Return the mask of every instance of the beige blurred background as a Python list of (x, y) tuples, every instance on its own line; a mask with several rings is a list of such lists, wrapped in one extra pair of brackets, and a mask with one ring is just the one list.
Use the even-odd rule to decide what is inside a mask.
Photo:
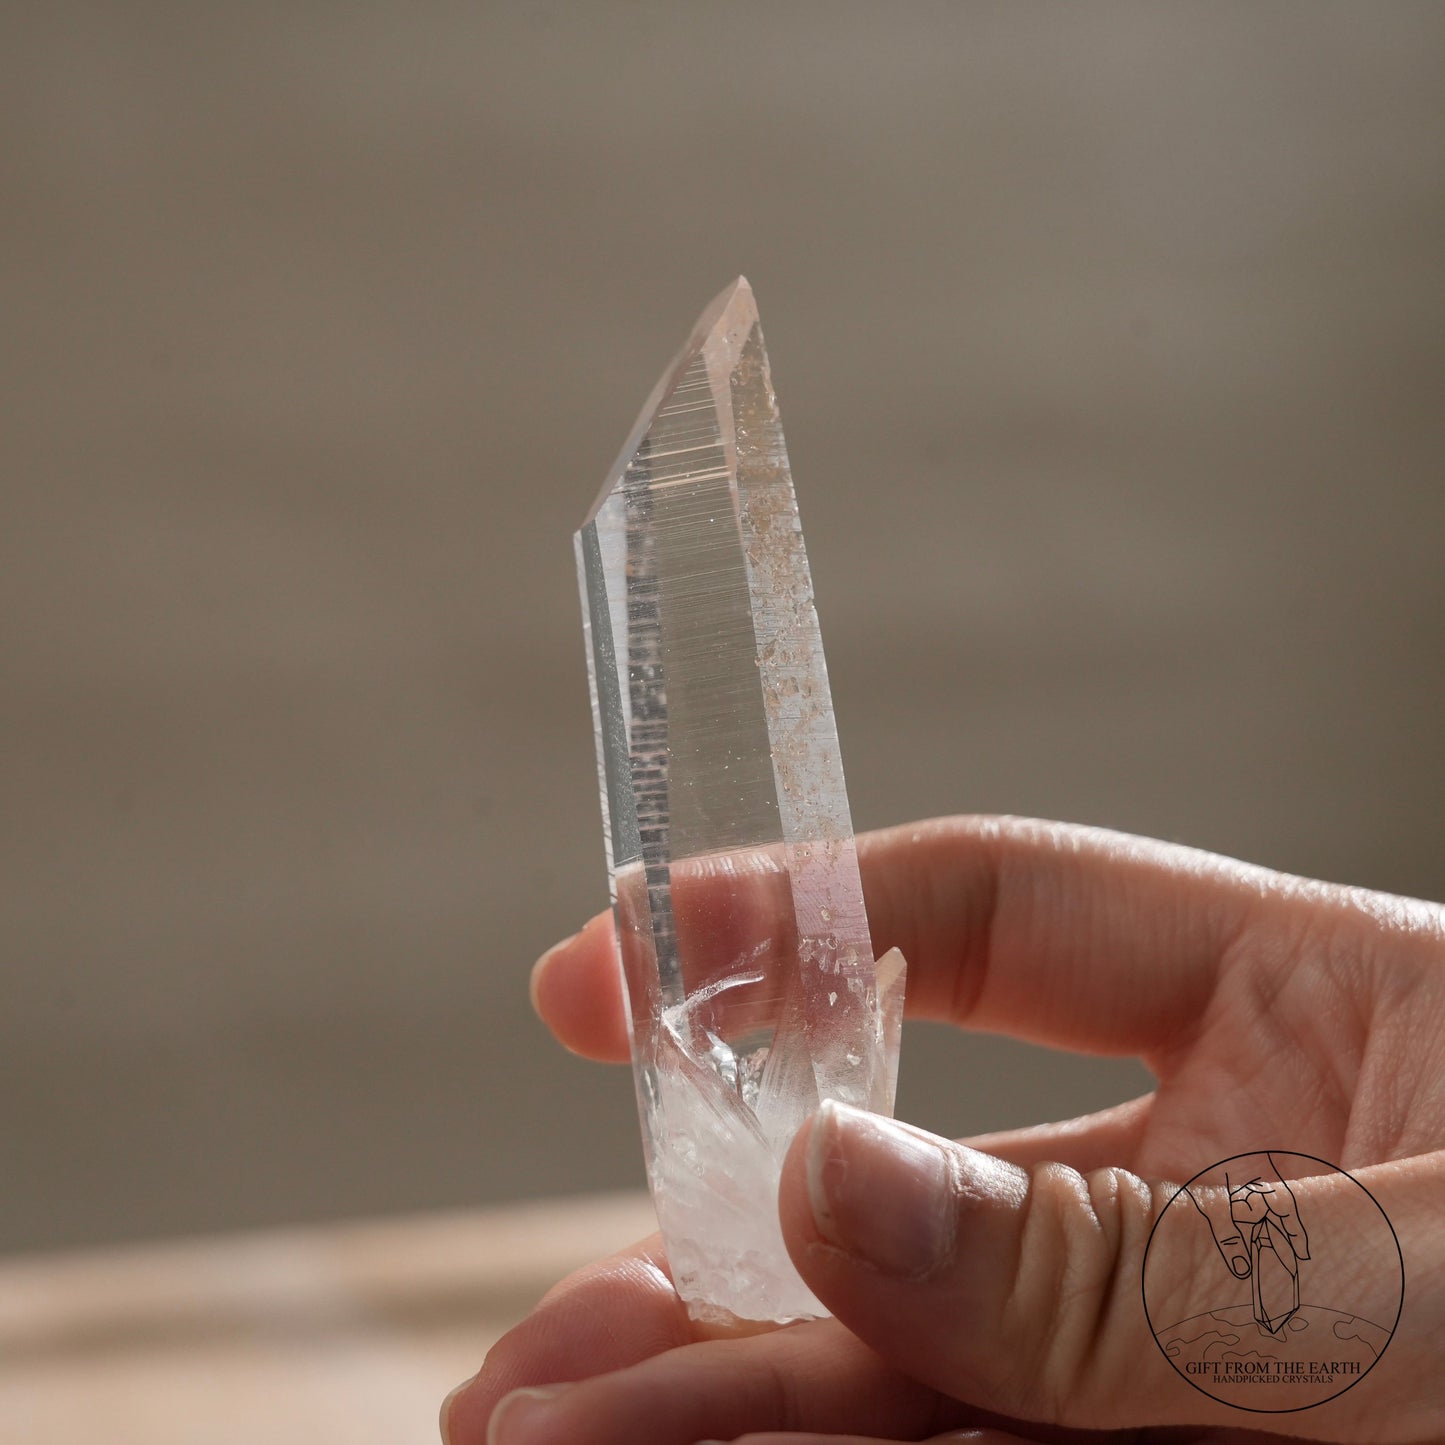
[[(630, 1079), (562, 1055), (528, 1013), (525, 976), (535, 954), (606, 901), (602, 843), (570, 536), (653, 379), (712, 293), (742, 270), (759, 292), (808, 534), (858, 826), (958, 810), (1009, 810), (1134, 829), (1337, 880), (1445, 897), (1441, 655), (1445, 653), (1445, 8), (1301, 3), (1265, 5), (6, 5), (0, 20), (0, 1241), (4, 1251), (633, 1186), (642, 1179)], [(1065, 1115), (1131, 1095), (1147, 1081), (1133, 1062), (1064, 1059), (1002, 1041), (913, 1031), (905, 1046), (901, 1112), (954, 1133)]]

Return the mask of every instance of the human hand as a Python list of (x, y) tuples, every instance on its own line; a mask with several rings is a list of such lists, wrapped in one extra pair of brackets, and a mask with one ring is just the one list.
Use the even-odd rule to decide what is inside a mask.
[[(497, 1347), (444, 1411), (452, 1445), (542, 1445), (553, 1441), (673, 1445), (746, 1436), (749, 1445), (941, 1438), (941, 1432), (988, 1427), (977, 1439), (1069, 1439), (1071, 1430), (1202, 1425), (1188, 1439), (1234, 1440), (1247, 1417), (1184, 1386), (1150, 1339), (1139, 1296), (1145, 1238), (1174, 1185), (1213, 1161), (1257, 1148), (1261, 1100), (1273, 1139), (1346, 1167), (1381, 1203), (1403, 1245), (1413, 1302), (1381, 1367), (1324, 1408), (1269, 1420), (1280, 1433), (1376, 1442), (1438, 1439), (1445, 1425), (1445, 1396), (1437, 1365), (1445, 1337), (1445, 909), (1432, 905), (1296, 879), (1186, 849), (1092, 830), (1014, 820), (953, 819), (859, 838), (865, 892), (877, 950), (898, 946), (909, 960), (908, 1013), (1081, 1051), (1140, 1055), (1160, 1080), (1153, 1094), (1092, 1116), (951, 1144), (911, 1127), (841, 1109), (824, 1110), (799, 1132), (784, 1169), (779, 1208), (793, 1261), (836, 1318), (745, 1338), (710, 1339), (686, 1317), (655, 1238), (562, 1282)], [(537, 1009), (565, 1045), (591, 1058), (625, 1060), (628, 1049), (612, 923), (604, 914), (540, 961), (533, 983)], [(1316, 1218), (1309, 1179), (1295, 1184), (1294, 1220)], [(574, 1382), (545, 1399), (501, 1399), (515, 1389)]]

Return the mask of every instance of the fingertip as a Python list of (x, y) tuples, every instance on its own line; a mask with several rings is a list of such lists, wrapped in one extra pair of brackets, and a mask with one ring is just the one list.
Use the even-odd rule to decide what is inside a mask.
[(460, 1445), (460, 1441), (454, 1441), (451, 1422), (453, 1406), (468, 1390), (477, 1377), (473, 1375), (453, 1388), (442, 1401), (439, 1412), (438, 1423), (440, 1438), (443, 1445)]
[(601, 1062), (622, 1062), (630, 1058), (621, 976), (610, 912), (596, 915), (577, 933), (550, 948), (535, 962), (529, 979), (529, 992), (534, 1010), (562, 1044), (573, 1053)]
[(487, 1424), (491, 1411), (490, 1402), (482, 1403), (478, 1400), (477, 1380), (475, 1376), (452, 1389), (442, 1404), (439, 1423), (442, 1445), (482, 1445), (486, 1438)]
[(553, 945), (541, 954), (532, 967), (529, 978), (529, 996), (534, 1011), (545, 1020), (545, 1006), (543, 1001), (542, 982), (544, 976), (558, 956), (568, 951), (579, 934), (576, 933)]

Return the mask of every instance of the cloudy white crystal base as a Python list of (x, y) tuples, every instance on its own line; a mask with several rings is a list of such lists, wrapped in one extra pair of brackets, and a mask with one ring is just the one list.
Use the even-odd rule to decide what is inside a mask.
[[(791, 1042), (782, 1034), (750, 1052), (731, 1048), (714, 1035), (690, 1033), (690, 1020), (670, 1019), (666, 1010), (651, 1053), (652, 1062), (638, 1070), (639, 1103), (644, 1122), (650, 1184), (674, 1282), (693, 1319), (713, 1326), (730, 1327), (759, 1322), (785, 1323), (828, 1316), (828, 1312), (796, 1271), (784, 1241), (777, 1209), (781, 1168), (795, 1133), (820, 1104), (816, 1091), (799, 1091), (799, 1070), (809, 1073), (806, 1031)], [(878, 960), (874, 971), (885, 987), (904, 973), (903, 955), (895, 948)], [(877, 1103), (862, 1090), (843, 1089), (829, 1097), (865, 1109)], [(796, 1061), (778, 1057), (778, 1050), (799, 1050)], [(880, 1041), (860, 1041), (865, 1050)]]

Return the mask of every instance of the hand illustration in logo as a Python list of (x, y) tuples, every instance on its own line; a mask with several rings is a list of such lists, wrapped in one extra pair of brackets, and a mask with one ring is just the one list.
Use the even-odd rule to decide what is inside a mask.
[(1300, 1306), (1299, 1262), (1310, 1258), (1307, 1232), (1300, 1220), (1294, 1195), (1280, 1174), (1271, 1155), (1249, 1156), (1242, 1163), (1265, 1162), (1260, 1168), (1241, 1179), (1236, 1172), (1226, 1172), (1226, 1191), (1190, 1191), (1190, 1198), (1209, 1224), (1222, 1259), (1236, 1279), (1250, 1278), (1254, 1319), (1261, 1329), (1277, 1337)]

